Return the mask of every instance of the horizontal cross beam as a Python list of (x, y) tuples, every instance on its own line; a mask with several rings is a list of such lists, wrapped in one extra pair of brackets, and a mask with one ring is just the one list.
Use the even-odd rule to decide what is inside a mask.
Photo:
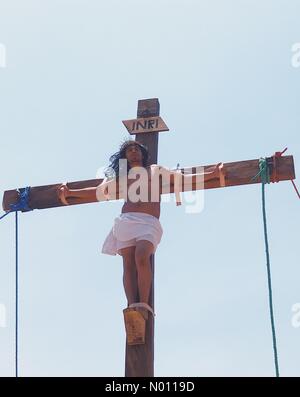
[[(261, 183), (260, 176), (255, 180), (251, 180), (259, 171), (259, 159), (251, 160), (224, 163), (223, 169), (225, 173), (225, 183), (226, 187)], [(31, 187), (29, 200), (28, 204), (31, 209), (43, 209), (64, 206), (58, 198), (57, 190), (61, 183), (49, 185)], [(294, 161), (292, 156), (282, 156), (276, 158), (276, 168), (274, 171), (273, 161), (273, 157), (267, 158), (271, 176), (271, 182), (276, 182), (295, 179)], [(97, 187), (104, 179), (92, 179), (81, 181), (69, 182), (67, 186), (71, 189), (81, 189), (91, 187)], [(10, 190), (4, 192), (3, 201), (3, 211), (10, 211), (10, 205), (15, 204), (18, 200), (18, 189)], [(215, 178), (204, 182), (204, 189), (211, 189), (221, 187), (219, 179)], [(83, 204), (93, 202), (98, 202), (98, 200), (85, 200), (71, 197), (67, 201), (72, 205)], [(180, 171), (186, 175), (193, 174), (195, 169), (201, 166), (194, 166), (187, 168), (181, 168)], [(183, 186), (182, 191), (191, 191), (196, 190), (196, 177), (191, 186)], [(203, 166), (204, 173), (208, 169), (212, 168), (214, 164)], [(169, 192), (174, 194), (174, 188), (171, 184)], [(160, 191), (163, 195), (164, 193), (160, 186)], [(118, 192), (118, 188), (116, 198), (119, 199)], [(29, 210), (22, 210), (23, 213)], [(274, 177), (276, 171), (276, 181)]]

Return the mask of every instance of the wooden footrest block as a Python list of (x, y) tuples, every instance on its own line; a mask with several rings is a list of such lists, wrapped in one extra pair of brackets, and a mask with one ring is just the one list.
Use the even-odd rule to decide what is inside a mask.
[(123, 310), (125, 326), (127, 338), (127, 345), (137, 345), (145, 343), (146, 321), (144, 310), (137, 309), (133, 308), (127, 308)]

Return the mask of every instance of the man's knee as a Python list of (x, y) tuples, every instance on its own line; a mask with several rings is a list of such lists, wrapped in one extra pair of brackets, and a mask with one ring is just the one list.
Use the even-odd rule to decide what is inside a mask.
[(148, 264), (150, 260), (150, 257), (154, 250), (154, 246), (153, 245), (150, 241), (146, 240), (139, 240), (141, 241), (137, 241), (135, 252), (135, 260), (137, 264), (137, 265), (142, 264)]
[(123, 261), (124, 267), (129, 268), (134, 268), (135, 266), (135, 246), (130, 246), (132, 247), (127, 247), (120, 250), (120, 253), (123, 259)]

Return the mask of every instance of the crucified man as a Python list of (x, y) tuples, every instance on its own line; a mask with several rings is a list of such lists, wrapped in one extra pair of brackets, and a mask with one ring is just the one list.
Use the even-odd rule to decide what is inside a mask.
[[(109, 173), (105, 173), (107, 178), (97, 187), (78, 189), (69, 189), (66, 184), (62, 184), (58, 190), (59, 198), (64, 204), (68, 204), (68, 198), (73, 197), (85, 199), (90, 198), (98, 200), (97, 188), (109, 199), (108, 186), (120, 176), (125, 164), (125, 174), (127, 182), (127, 188), (121, 213), (114, 221), (114, 225), (105, 240), (102, 249), (102, 253), (110, 255), (120, 254), (123, 260), (123, 283), (126, 296), (129, 307), (142, 307), (148, 310), (153, 314), (153, 309), (149, 304), (149, 298), (152, 281), (152, 277), (150, 257), (154, 254), (163, 234), (163, 230), (159, 220), (161, 199), (159, 194), (158, 200), (152, 200), (149, 194), (151, 187), (153, 173), (151, 171), (153, 166), (147, 166), (148, 160), (148, 148), (135, 140), (125, 140), (117, 152), (111, 156), (109, 169), (113, 171), (114, 177), (110, 180)], [(145, 190), (147, 198), (142, 200), (130, 197), (130, 186), (136, 182), (128, 177), (131, 172), (143, 169), (147, 177), (144, 186), (140, 184), (140, 191)], [(201, 175), (204, 181), (220, 177), (220, 167), (222, 163), (218, 163), (212, 170)], [(156, 167), (162, 168), (169, 177), (169, 183), (174, 185), (178, 171), (170, 171), (155, 164)], [(186, 177), (179, 171), (180, 176)]]

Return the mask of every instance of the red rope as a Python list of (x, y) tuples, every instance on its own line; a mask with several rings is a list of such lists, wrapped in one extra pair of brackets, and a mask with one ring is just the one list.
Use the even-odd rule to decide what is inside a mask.
[(286, 147), (283, 151), (279, 152), (274, 152), (276, 153), (272, 156), (273, 162), (273, 167), (272, 178), (272, 182), (279, 182), (277, 174), (277, 161), (276, 161), (278, 157), (280, 157), (285, 153), (288, 148)]
[[(274, 152), (276, 153), (272, 156), (273, 164), (272, 181), (273, 182), (279, 182), (277, 172), (277, 161), (276, 161), (278, 157), (280, 157), (286, 152), (288, 148), (286, 148), (283, 151), (279, 152)], [(300, 194), (298, 190), (294, 181), (292, 179), (291, 181), (300, 200)]]
[(293, 180), (291, 180), (292, 183), (294, 187), (299, 198), (300, 200), (300, 194)]

